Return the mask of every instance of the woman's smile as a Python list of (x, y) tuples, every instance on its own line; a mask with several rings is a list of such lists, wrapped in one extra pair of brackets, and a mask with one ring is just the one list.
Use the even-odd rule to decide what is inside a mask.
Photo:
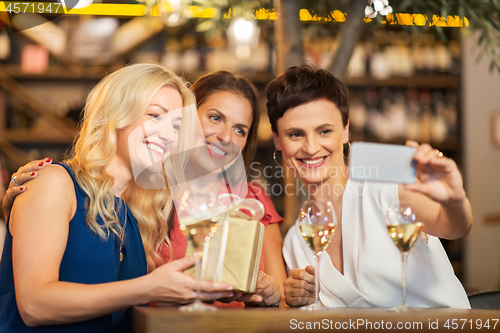
[(227, 150), (220, 146), (215, 144), (215, 143), (208, 142), (207, 141), (206, 146), (211, 156), (215, 158), (221, 159), (228, 155), (229, 154)]
[(329, 157), (327, 156), (323, 156), (321, 157), (301, 158), (296, 158), (302, 166), (310, 168), (314, 168), (322, 166), (327, 158)]
[(145, 141), (144, 140), (144, 145), (156, 155), (162, 158), (164, 157), (166, 148), (164, 145), (155, 142)]

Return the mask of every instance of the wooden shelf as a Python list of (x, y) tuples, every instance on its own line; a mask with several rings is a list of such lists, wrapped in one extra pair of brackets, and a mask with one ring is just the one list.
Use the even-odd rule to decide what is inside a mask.
[(72, 143), (77, 132), (76, 128), (73, 129), (70, 128), (62, 130), (56, 129), (52, 129), (48, 131), (37, 131), (33, 129), (4, 129), (0, 135), (0, 139), (10, 142), (12, 144), (30, 144), (34, 143), (45, 144), (65, 144), (69, 145)]
[(369, 87), (407, 87), (426, 88), (449, 89), (457, 89), (459, 85), (459, 75), (443, 74), (417, 74), (410, 77), (393, 77), (382, 80), (375, 79), (369, 76), (350, 78), (346, 81), (349, 88), (358, 87), (364, 88)]
[[(115, 70), (114, 66), (72, 66), (52, 65), (44, 74), (27, 74), (22, 72), (19, 64), (8, 64), (6, 65), (0, 65), (0, 73), (4, 73), (11, 78), (18, 80), (33, 80), (38, 82), (49, 81), (64, 81), (68, 80), (78, 81), (89, 80), (97, 82), (107, 74)], [(410, 77), (393, 77), (383, 80), (379, 80), (369, 76), (351, 78), (347, 80), (347, 84), (350, 89), (365, 89), (373, 87), (430, 88), (428, 89), (458, 89), (460, 76), (448, 74), (418, 74)], [(7, 132), (3, 135), (5, 139), (13, 143), (26, 143), (30, 142), (37, 143), (72, 143), (68, 138), (55, 135), (51, 135), (33, 136), (25, 132), (21, 134), (17, 133), (17, 130), (14, 129)], [(274, 77), (273, 73), (269, 72), (243, 73), (260, 88), (270, 82)], [(445, 151), (454, 151), (459, 150), (460, 144), (457, 139), (453, 139), (440, 143), (431, 142), (432, 146)], [(198, 71), (190, 73), (183, 73), (185, 80), (193, 82), (200, 77), (208, 72), (205, 71)], [(365, 135), (363, 140), (370, 142), (380, 142), (377, 138), (370, 137)], [(399, 139), (386, 143), (404, 144), (405, 139)], [(259, 142), (259, 146), (266, 146), (270, 141)], [(355, 136), (352, 139), (356, 140)]]
[(8, 65), (0, 65), (0, 71), (14, 79), (19, 80), (95, 80), (97, 81), (103, 78), (107, 73), (111, 73), (114, 69), (107, 66), (49, 66), (48, 70), (41, 74), (28, 74), (22, 72), (20, 65), (10, 64)]
[[(417, 74), (410, 77), (396, 76), (381, 80), (368, 76), (351, 78), (347, 79), (347, 84), (349, 88), (384, 87), (407, 87), (428, 88), (457, 89), (459, 85), (459, 76), (450, 74)], [(57, 65), (51, 66), (44, 74), (26, 74), (21, 71), (20, 65), (13, 64), (7, 65), (0, 65), (0, 70), (14, 79), (25, 80), (23, 79), (44, 80), (80, 80), (84, 79), (99, 80), (109, 73), (116, 69), (108, 66), (61, 66)], [(256, 84), (260, 85), (264, 85), (270, 82), (274, 77), (271, 72), (258, 72), (250, 74), (243, 71), (242, 74), (246, 76)], [(186, 80), (193, 82), (201, 76), (208, 72), (202, 71), (182, 74)]]
[[(457, 89), (459, 86), (459, 76), (450, 74), (416, 74), (416, 75), (409, 77), (396, 76), (381, 80), (368, 76), (351, 78), (347, 79), (346, 83), (349, 88), (385, 87), (410, 87), (423, 88), (446, 89)], [(264, 85), (270, 82), (274, 77), (272, 73), (268, 72), (258, 72), (252, 75), (248, 75), (243, 72), (243, 76), (244, 74), (256, 84)], [(183, 74), (185, 78), (190, 81), (193, 81), (207, 73), (203, 72), (194, 72), (196, 73)]]
[[(234, 72), (234, 74), (239, 74), (244, 76), (255, 84), (258, 85), (267, 85), (275, 76), (270, 72), (256, 72), (248, 73), (243, 71), (241, 72)], [(190, 73), (178, 73), (176, 74), (181, 75), (188, 81), (193, 82), (202, 76), (209, 73), (208, 71), (197, 71)]]
[[(458, 139), (450, 138), (440, 142), (428, 142), (433, 148), (438, 149), (444, 151), (456, 151), (460, 149), (460, 143)], [(400, 138), (388, 141), (383, 141), (373, 136), (366, 135), (361, 139), (355, 135), (356, 134), (351, 133), (351, 138), (352, 142), (360, 141), (367, 142), (384, 143), (389, 144), (393, 144), (404, 145), (407, 139)], [(419, 143), (425, 143), (424, 141)]]

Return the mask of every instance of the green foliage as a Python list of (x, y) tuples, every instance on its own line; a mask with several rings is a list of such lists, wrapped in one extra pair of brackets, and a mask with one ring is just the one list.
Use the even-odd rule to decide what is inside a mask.
[[(222, 35), (229, 26), (232, 21), (226, 16), (235, 17), (242, 17), (248, 19), (253, 18), (255, 9), (264, 8), (272, 10), (273, 8), (273, 0), (267, 0), (262, 1), (254, 0), (248, 1), (240, 0), (194, 0), (192, 4), (203, 9), (208, 8), (216, 8), (217, 10), (215, 17), (208, 19), (199, 19), (196, 31), (206, 33), (207, 37), (209, 38)], [(269, 26), (272, 26), (272, 23), (268, 23)], [(266, 22), (259, 22), (264, 24)]]
[[(426, 14), (428, 18), (437, 15), (444, 17), (457, 15), (462, 18), (467, 17), (471, 30), (479, 34), (478, 45), (481, 50), (479, 58), (487, 58), (491, 61), (490, 68), (500, 71), (500, 0), (388, 0), (395, 12), (417, 13)], [(230, 13), (232, 17), (242, 17), (249, 18), (254, 16), (254, 9), (265, 8), (271, 11), (275, 8), (272, 0), (194, 0), (192, 4), (204, 8), (219, 8), (214, 19), (199, 19), (197, 30), (206, 33), (208, 37), (222, 35), (232, 21), (223, 15)], [(311, 0), (301, 0), (302, 7), (324, 17), (334, 10), (346, 12), (349, 4), (348, 0), (327, 0), (323, 1)], [(320, 24), (305, 24), (304, 27), (309, 31), (309, 35), (327, 33), (330, 27)], [(258, 24), (265, 27), (272, 28), (273, 21), (259, 19)], [(442, 39), (446, 41), (446, 36), (441, 27), (433, 26)], [(368, 0), (349, 0), (352, 1), (362, 1), (368, 4)]]
[(396, 8), (400, 11), (419, 13), (424, 13), (430, 15), (438, 13), (444, 17), (451, 15), (459, 15), (461, 18), (466, 17), (469, 22), (471, 30), (478, 33), (478, 46), (481, 50), (478, 59), (486, 58), (490, 60), (490, 71), (495, 70), (500, 71), (500, 0), (429, 0), (423, 1), (405, 0)]

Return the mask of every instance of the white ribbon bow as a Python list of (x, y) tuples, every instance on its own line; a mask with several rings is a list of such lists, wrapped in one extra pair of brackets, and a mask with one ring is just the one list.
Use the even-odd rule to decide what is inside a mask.
[[(222, 206), (227, 207), (229, 215), (242, 218), (249, 220), (259, 220), (263, 218), (265, 214), (265, 209), (263, 204), (259, 201), (255, 199), (241, 199), (238, 195), (230, 193), (225, 193), (218, 196), (218, 203)], [(249, 212), (250, 216), (246, 213), (242, 210)], [(229, 200), (229, 204), (224, 202)]]

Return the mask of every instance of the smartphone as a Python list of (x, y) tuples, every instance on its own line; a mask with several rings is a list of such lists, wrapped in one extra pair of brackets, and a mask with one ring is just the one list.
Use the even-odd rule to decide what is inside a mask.
[(395, 183), (410, 184), (416, 182), (416, 162), (412, 159), (417, 148), (400, 145), (359, 142), (351, 143), (349, 162), (349, 174), (351, 179), (356, 180), (368, 181), (389, 182)]

